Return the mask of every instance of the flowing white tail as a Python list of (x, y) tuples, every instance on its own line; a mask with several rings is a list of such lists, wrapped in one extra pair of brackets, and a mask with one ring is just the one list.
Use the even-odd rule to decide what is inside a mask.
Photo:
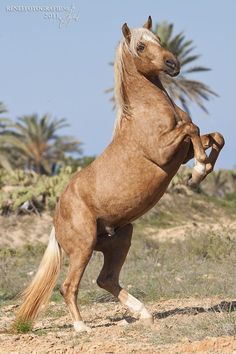
[(18, 311), (15, 322), (22, 321), (31, 321), (35, 320), (41, 309), (43, 305), (47, 304), (49, 300), (56, 283), (57, 278), (59, 274), (61, 263), (61, 250), (60, 246), (57, 241), (55, 235), (55, 230), (53, 226), (50, 236), (48, 245), (46, 250), (44, 254), (37, 272), (34, 278), (31, 283), (21, 295), (23, 302)]

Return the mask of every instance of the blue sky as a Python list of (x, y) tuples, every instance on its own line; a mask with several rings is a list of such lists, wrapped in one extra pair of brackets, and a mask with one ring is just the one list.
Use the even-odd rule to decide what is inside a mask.
[[(226, 145), (217, 165), (218, 167), (231, 168), (236, 165), (235, 92), (236, 24), (235, 19), (236, 1), (232, 0), (219, 1), (209, 0), (175, 0), (163, 1), (151, 0), (139, 1), (135, 0), (119, 1), (102, 0), (98, 1), (65, 1), (43, 0), (37, 1), (14, 0), (0, 2), (0, 29), (1, 57), (0, 75), (1, 79), (0, 98), (6, 105), (12, 118), (25, 114), (37, 113), (41, 115), (47, 112), (58, 118), (66, 117), (71, 125), (66, 132), (82, 140), (85, 154), (99, 154), (110, 141), (115, 112), (113, 112), (109, 97), (103, 90), (113, 85), (113, 68), (107, 64), (113, 60), (116, 46), (121, 36), (121, 26), (125, 21), (132, 27), (139, 27), (145, 22), (148, 15), (152, 15), (154, 23), (166, 20), (174, 23), (175, 32), (185, 31), (187, 38), (193, 39), (196, 46), (196, 53), (203, 54), (198, 63), (212, 68), (211, 72), (196, 74), (191, 77), (207, 84), (221, 96), (205, 104), (210, 113), (208, 116), (193, 104), (190, 108), (193, 120), (200, 126), (202, 133), (218, 130), (225, 135)], [(60, 28), (58, 19), (49, 19), (50, 15), (55, 16), (57, 12), (8, 10), (12, 6), (74, 6), (76, 19)], [(65, 11), (57, 14), (63, 18)]]

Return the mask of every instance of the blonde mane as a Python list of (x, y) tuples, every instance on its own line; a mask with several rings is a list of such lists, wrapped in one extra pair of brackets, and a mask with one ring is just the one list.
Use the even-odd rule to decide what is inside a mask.
[(116, 110), (117, 112), (113, 130), (113, 137), (120, 127), (122, 118), (126, 115), (131, 115), (130, 107), (126, 101), (125, 97), (124, 76), (125, 72), (124, 53), (126, 49), (134, 56), (138, 56), (137, 47), (138, 43), (142, 40), (156, 42), (154, 43), (159, 43), (158, 39), (153, 33), (148, 30), (144, 28), (139, 28), (137, 29), (131, 29), (131, 38), (129, 43), (123, 38), (120, 42), (117, 49), (115, 58), (114, 67), (114, 79), (115, 83), (114, 90), (114, 94)]

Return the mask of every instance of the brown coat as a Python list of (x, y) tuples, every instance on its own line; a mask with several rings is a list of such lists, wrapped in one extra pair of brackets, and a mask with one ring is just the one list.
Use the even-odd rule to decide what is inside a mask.
[[(132, 311), (139, 313), (141, 320), (152, 321), (152, 316), (142, 304), (119, 286), (119, 274), (129, 249), (132, 235), (132, 222), (153, 207), (163, 195), (171, 180), (182, 164), (195, 156), (196, 162), (190, 184), (197, 184), (211, 172), (225, 141), (220, 133), (213, 133), (200, 136), (198, 127), (194, 125), (188, 115), (175, 105), (162, 85), (159, 76), (160, 71), (172, 76), (179, 74), (180, 66), (174, 55), (162, 47), (160, 41), (151, 31), (151, 17), (142, 28), (130, 30), (126, 24), (122, 28), (124, 36), (117, 50), (115, 65), (115, 93), (118, 113), (112, 142), (94, 162), (73, 177), (61, 195), (55, 214), (54, 225), (49, 244), (35, 279), (26, 290), (23, 303), (18, 313), (18, 320), (34, 320), (42, 306), (49, 298), (59, 271), (61, 247), (69, 257), (70, 265), (67, 277), (60, 290), (68, 306), (77, 331), (90, 330), (82, 321), (76, 300), (80, 280), (93, 251), (98, 250), (104, 253), (104, 264), (97, 281), (98, 285), (110, 292)], [(210, 146), (212, 150), (208, 158), (205, 152)]]

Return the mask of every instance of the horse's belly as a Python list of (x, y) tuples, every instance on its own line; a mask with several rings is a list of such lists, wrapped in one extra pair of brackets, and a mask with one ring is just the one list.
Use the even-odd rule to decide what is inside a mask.
[(89, 203), (93, 210), (95, 217), (103, 221), (106, 226), (120, 226), (126, 224), (142, 215), (154, 206), (163, 195), (169, 184), (185, 157), (188, 147), (180, 150), (170, 162), (169, 164), (162, 168), (139, 153), (126, 154), (122, 155), (120, 152), (116, 154), (109, 154), (102, 156), (91, 165), (89, 176), (87, 170), (84, 176), (86, 181), (83, 191), (84, 200), (88, 200), (88, 190), (91, 197)]
[(136, 219), (154, 206), (163, 195), (171, 179), (172, 178), (164, 173), (152, 173), (152, 177), (147, 179), (147, 176), (140, 176), (139, 181), (133, 181), (128, 179), (124, 180), (121, 184), (116, 186), (112, 195), (108, 192), (103, 194), (102, 202), (99, 206), (99, 217), (104, 220), (105, 224), (114, 226), (123, 225)]

